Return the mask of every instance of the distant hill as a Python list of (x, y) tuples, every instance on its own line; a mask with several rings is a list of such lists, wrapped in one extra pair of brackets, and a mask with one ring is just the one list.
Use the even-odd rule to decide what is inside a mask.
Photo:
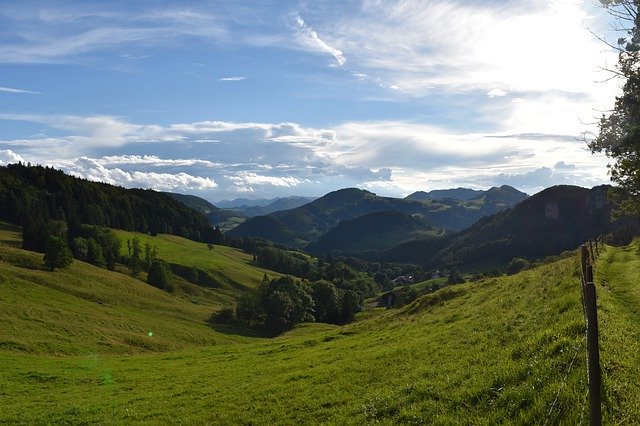
[(164, 193), (185, 205), (205, 215), (211, 224), (218, 226), (224, 231), (230, 229), (236, 226), (244, 220), (244, 215), (236, 212), (222, 209), (215, 206), (203, 198), (192, 195), (169, 192), (164, 192)]
[(611, 222), (612, 205), (607, 197), (608, 186), (599, 186), (592, 189), (564, 185), (548, 188), (520, 203), (512, 209), (483, 218), (473, 225), (459, 233), (435, 240), (417, 240), (401, 244), (383, 253), (378, 260), (413, 263), (417, 263), (427, 267), (436, 267), (442, 265), (456, 265), (469, 267), (475, 265), (504, 264), (517, 256), (534, 259), (574, 249), (588, 239), (610, 232), (624, 224)]
[(420, 191), (415, 192), (404, 198), (418, 201), (425, 200), (435, 200), (452, 199), (465, 201), (482, 195), (484, 191), (465, 188), (454, 188), (456, 189), (434, 190), (428, 192)]
[(432, 200), (451, 200), (466, 201), (479, 200), (485, 198), (497, 202), (504, 202), (505, 204), (514, 205), (523, 200), (529, 197), (526, 193), (520, 191), (508, 185), (503, 185), (499, 187), (493, 187), (486, 191), (461, 188), (442, 190), (435, 190), (427, 192), (421, 191), (415, 192), (404, 198), (406, 199), (419, 201)]
[(231, 208), (232, 211), (241, 213), (243, 216), (252, 217), (266, 215), (274, 212), (292, 209), (299, 207), (316, 199), (315, 197), (305, 197), (294, 196), (290, 197), (283, 197), (274, 199), (264, 205), (255, 205), (247, 204)]
[(428, 224), (424, 220), (395, 211), (384, 211), (371, 213), (354, 219), (342, 221), (336, 226), (323, 235), (317, 240), (306, 246), (305, 250), (313, 254), (329, 253), (337, 251), (345, 253), (379, 250), (393, 246), (402, 242), (431, 234), (436, 235), (440, 233), (438, 229)]
[(187, 194), (183, 194), (171, 192), (162, 192), (193, 209), (200, 212), (205, 213), (205, 214), (219, 209), (208, 201), (200, 197), (192, 195)]
[(53, 168), (38, 166), (28, 166), (21, 164), (11, 164), (0, 168), (0, 219), (21, 225), (52, 220), (65, 221), (70, 230), (77, 229), (80, 224), (96, 225), (153, 234), (164, 233), (177, 235), (199, 241), (214, 241), (216, 237), (214, 229), (203, 215), (166, 194), (152, 190), (136, 189), (127, 189), (103, 183), (89, 181), (71, 176)]
[(225, 200), (217, 201), (216, 204), (219, 208), (226, 209), (233, 209), (245, 206), (265, 206), (271, 203), (278, 199), (266, 198), (252, 199), (246, 198), (238, 198), (231, 200)]
[[(286, 244), (291, 241), (290, 233), (296, 235), (303, 245), (314, 240), (335, 226), (341, 221), (355, 218), (375, 212), (394, 210), (407, 214), (417, 214), (424, 213), (426, 209), (421, 203), (412, 201), (391, 198), (379, 197), (371, 192), (354, 188), (349, 188), (332, 192), (316, 200), (294, 209), (271, 213), (268, 217), (273, 220), (268, 222), (269, 226), (274, 226), (274, 220), (281, 224), (279, 230), (286, 230), (282, 235), (273, 235), (272, 241)], [(232, 236), (259, 236), (264, 235), (265, 230), (262, 230), (260, 224), (266, 223), (263, 215), (249, 219), (228, 233)], [(273, 229), (267, 232), (273, 233)]]
[(231, 237), (249, 237), (265, 239), (278, 243), (288, 245), (294, 247), (299, 247), (305, 243), (298, 240), (294, 232), (287, 228), (283, 223), (272, 217), (268, 216), (257, 216), (242, 223), (225, 234)]
[[(331, 192), (320, 198), (297, 208), (272, 213), (268, 215), (283, 225), (278, 228), (287, 230), (282, 234), (269, 230), (274, 239), (272, 241), (285, 244), (291, 240), (291, 234), (295, 235), (298, 240), (309, 243), (317, 240), (344, 220), (352, 220), (372, 213), (393, 211), (425, 221), (428, 225), (428, 230), (435, 227), (445, 230), (458, 230), (466, 228), (482, 217), (510, 207), (519, 199), (528, 196), (510, 187), (503, 187), (485, 191), (477, 198), (464, 201), (450, 199), (440, 200), (432, 200), (428, 199), (420, 201), (379, 196), (369, 191), (353, 188), (349, 188)], [(240, 237), (264, 235), (265, 230), (261, 230), (254, 217), (230, 231), (229, 235)], [(322, 243), (323, 251), (329, 250), (328, 241), (338, 241), (331, 236)], [(357, 222), (347, 222), (343, 227), (357, 224)], [(390, 228), (395, 225), (390, 223), (386, 226)], [(335, 250), (341, 249), (341, 242)]]

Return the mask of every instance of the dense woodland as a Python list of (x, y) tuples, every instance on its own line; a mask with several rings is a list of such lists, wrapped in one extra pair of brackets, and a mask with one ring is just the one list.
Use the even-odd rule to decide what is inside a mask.
[(18, 163), (0, 167), (0, 219), (28, 227), (39, 227), (50, 221), (60, 221), (66, 224), (69, 234), (69, 241), (81, 232), (81, 225), (91, 225), (135, 231), (152, 234), (167, 233), (181, 236), (194, 240), (214, 243), (220, 241), (220, 235), (203, 216), (174, 199), (162, 193), (151, 190), (129, 189), (85, 180), (66, 175), (62, 171), (47, 167), (26, 165)]

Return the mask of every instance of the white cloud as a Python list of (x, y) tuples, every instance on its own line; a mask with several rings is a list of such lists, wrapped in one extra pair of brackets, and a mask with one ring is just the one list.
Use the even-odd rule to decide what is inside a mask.
[(19, 155), (10, 150), (0, 150), (0, 165), (13, 164), (11, 163), (25, 162), (25, 160)]
[(234, 76), (230, 77), (224, 77), (218, 78), (218, 81), (241, 81), (246, 79), (246, 77), (240, 76)]
[[(11, 116), (12, 119), (32, 119), (39, 123), (46, 123), (56, 131), (67, 128), (68, 134), (62, 137), (27, 140), (0, 141), (0, 148), (11, 147), (11, 152), (31, 162), (58, 166), (84, 177), (125, 186), (153, 187), (157, 189), (182, 188), (236, 192), (242, 190), (274, 194), (275, 189), (317, 195), (346, 186), (360, 186), (400, 194), (421, 190), (454, 186), (485, 187), (501, 182), (526, 184), (535, 189), (534, 180), (538, 179), (541, 185), (570, 182), (587, 186), (606, 182), (606, 158), (592, 155), (577, 133), (558, 133), (460, 132), (437, 126), (397, 120), (347, 122), (328, 128), (305, 127), (297, 123), (248, 123), (213, 121), (173, 124), (166, 126), (133, 124), (113, 117)], [(115, 154), (88, 158), (92, 151), (105, 149)], [(576, 130), (551, 123), (546, 130)], [(111, 141), (104, 142), (105, 134), (120, 139), (118, 147)], [(174, 153), (188, 150), (189, 158), (181, 158)], [(212, 143), (198, 143), (204, 139), (216, 141)], [(159, 143), (142, 145), (151, 139)]]
[(105, 156), (95, 160), (103, 166), (120, 165), (144, 165), (158, 167), (165, 167), (169, 166), (174, 167), (178, 166), (179, 167), (200, 166), (210, 168), (221, 168), (223, 164), (209, 161), (191, 158), (189, 159), (164, 159), (154, 155), (122, 155), (120, 156)]
[(75, 176), (81, 177), (90, 180), (104, 182), (115, 185), (121, 185), (127, 187), (138, 187), (159, 190), (204, 190), (216, 188), (217, 184), (214, 180), (206, 177), (193, 176), (183, 172), (175, 174), (135, 171), (131, 172), (125, 171), (119, 168), (106, 168), (97, 160), (86, 157), (81, 157), (74, 160), (72, 163), (59, 165), (62, 169)]
[(28, 90), (18, 89), (6, 87), (0, 87), (0, 92), (16, 94), (35, 94), (39, 95), (43, 94), (41, 92)]
[(4, 43), (0, 44), (0, 63), (50, 63), (74, 61), (93, 52), (124, 48), (169, 45), (185, 38), (200, 38), (215, 42), (226, 40), (227, 31), (223, 20), (212, 14), (186, 8), (142, 9), (120, 12), (116, 8), (105, 5), (100, 8), (90, 4), (75, 8), (58, 5), (51, 7), (44, 5), (23, 5), (16, 3), (11, 9), (0, 12), (0, 17), (7, 16), (6, 25), (0, 31), (0, 38), (4, 34), (9, 35)]
[(574, 92), (589, 92), (593, 86), (594, 73), (602, 63), (603, 45), (585, 29), (592, 17), (586, 12), (582, 3), (572, 0), (543, 0), (534, 4), (512, 3), (508, 6), (495, 2), (461, 2), (449, 0), (418, 2), (407, 0), (364, 1), (362, 9), (341, 15), (335, 23), (324, 25), (323, 30), (327, 38), (343, 46), (353, 64), (369, 75), (377, 75), (400, 89), (414, 95), (437, 88), (455, 91), (482, 90), (486, 93), (498, 86), (503, 91), (535, 91), (557, 89)]
[(499, 97), (506, 96), (508, 93), (500, 89), (496, 89), (494, 88), (487, 92), (487, 96), (491, 98), (495, 97)]
[(313, 51), (318, 51), (331, 54), (334, 58), (339, 66), (343, 66), (347, 61), (342, 51), (336, 48), (331, 46), (321, 39), (316, 32), (306, 24), (302, 17), (299, 14), (295, 16), (295, 38), (304, 46), (311, 49)]
[(283, 187), (295, 187), (304, 182), (302, 180), (292, 176), (287, 176), (283, 177), (259, 175), (252, 172), (241, 172), (236, 175), (227, 175), (226, 178), (233, 182), (237, 187), (249, 187), (252, 185), (267, 185)]

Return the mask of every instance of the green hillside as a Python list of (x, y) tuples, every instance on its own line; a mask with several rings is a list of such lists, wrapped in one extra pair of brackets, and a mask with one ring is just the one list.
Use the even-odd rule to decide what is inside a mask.
[[(272, 213), (266, 217), (260, 216), (249, 219), (227, 233), (230, 237), (258, 237), (299, 248), (316, 241), (333, 229), (335, 233), (343, 233), (345, 223), (340, 231), (335, 229), (341, 222), (350, 221), (348, 225), (357, 228), (366, 227), (371, 218), (366, 216), (376, 213), (394, 211), (401, 214), (421, 219), (423, 223), (417, 233), (430, 234), (433, 229), (450, 230), (461, 230), (471, 225), (482, 217), (505, 210), (528, 196), (510, 187), (505, 186), (485, 191), (475, 199), (463, 201), (451, 199), (438, 200), (428, 199), (417, 200), (382, 197), (365, 190), (354, 188), (348, 188), (331, 192), (320, 198), (296, 208)], [(319, 244), (324, 252), (345, 250), (343, 241), (337, 241), (335, 246), (327, 243), (335, 237), (330, 236)], [(405, 239), (406, 235), (399, 239), (388, 236), (378, 241), (376, 248), (389, 248)], [(392, 228), (397, 224), (392, 217), (388, 224), (381, 223), (381, 228)], [(367, 246), (366, 241), (356, 243), (358, 249)], [(371, 247), (364, 250), (371, 251)], [(348, 250), (355, 249), (349, 246)]]
[[(578, 255), (514, 275), (446, 288), (424, 297), (402, 309), (366, 311), (354, 324), (343, 327), (309, 323), (275, 339), (229, 335), (208, 327), (205, 321), (217, 302), (191, 302), (186, 295), (165, 293), (118, 273), (97, 269), (76, 260), (70, 269), (52, 273), (39, 268), (39, 255), (18, 249), (16, 229), (4, 226), (0, 234), (0, 311), (2, 327), (0, 337), (0, 423), (163, 423), (260, 424), (467, 423), (574, 424), (588, 421), (583, 316), (580, 299)], [(640, 353), (636, 336), (640, 333), (640, 294), (634, 284), (640, 281), (640, 244), (624, 248), (608, 248), (596, 264), (601, 311), (601, 353), (605, 391), (604, 422), (628, 423), (640, 417), (640, 389), (637, 381)]]
[(77, 261), (69, 268), (52, 273), (42, 266), (42, 255), (20, 249), (20, 231), (10, 225), (2, 224), (0, 235), (0, 330), (0, 350), (24, 354), (63, 355), (76, 355), (157, 352), (234, 340), (231, 336), (213, 333), (207, 322), (212, 312), (229, 303), (230, 297), (211, 290), (190, 286), (189, 293), (169, 294), (136, 279)]
[(118, 230), (113, 231), (123, 243), (121, 249), (122, 254), (127, 254), (126, 240), (139, 239), (142, 246), (147, 242), (158, 247), (158, 256), (170, 263), (181, 265), (190, 268), (196, 268), (210, 276), (215, 283), (214, 287), (220, 290), (230, 290), (232, 295), (237, 296), (239, 291), (243, 291), (257, 286), (262, 280), (265, 273), (270, 277), (280, 276), (280, 274), (267, 270), (251, 266), (252, 256), (237, 249), (225, 246), (216, 245), (210, 251), (207, 244), (195, 242), (178, 236), (163, 234), (154, 237), (144, 234)]
[(305, 250), (310, 253), (316, 254), (336, 252), (363, 252), (379, 250), (394, 246), (406, 241), (433, 236), (439, 236), (443, 231), (427, 224), (423, 220), (395, 211), (385, 211), (372, 213), (355, 219), (343, 221), (316, 240), (306, 246)]

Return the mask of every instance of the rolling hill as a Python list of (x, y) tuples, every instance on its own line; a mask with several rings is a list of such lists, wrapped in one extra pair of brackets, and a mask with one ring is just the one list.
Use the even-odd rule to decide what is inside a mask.
[(562, 185), (546, 189), (506, 211), (481, 219), (475, 224), (459, 233), (436, 240), (417, 240), (401, 244), (383, 253), (378, 260), (417, 263), (429, 268), (445, 265), (456, 265), (469, 268), (475, 265), (495, 266), (504, 265), (514, 257), (526, 257), (532, 259), (559, 254), (565, 250), (572, 250), (588, 239), (609, 233), (621, 226), (625, 226), (627, 222), (615, 223), (611, 221), (611, 211), (613, 206), (607, 198), (608, 186), (600, 186), (589, 189), (573, 186)]
[[(354, 220), (372, 213), (392, 211), (422, 219), (425, 225), (421, 231), (428, 232), (437, 227), (446, 230), (458, 230), (469, 226), (481, 217), (503, 210), (513, 205), (519, 197), (526, 197), (526, 195), (510, 187), (500, 187), (484, 192), (477, 198), (464, 201), (450, 199), (444, 200), (423, 200), (419, 201), (378, 196), (371, 192), (354, 188), (348, 188), (332, 192), (316, 200), (297, 208), (273, 213), (268, 216), (278, 222), (277, 227), (273, 221), (266, 221), (257, 217), (249, 220), (230, 231), (229, 235), (238, 237), (245, 236), (259, 236), (269, 232), (274, 243), (291, 244), (293, 234), (300, 242), (299, 247), (303, 247), (305, 243), (314, 242), (344, 220)], [(324, 251), (339, 250), (341, 247), (329, 247), (326, 240), (322, 243)], [(263, 229), (260, 220), (272, 228), (268, 230)], [(353, 225), (362, 228), (357, 222), (348, 222)]]
[[(245, 337), (208, 325), (207, 316), (217, 303), (194, 302), (180, 294), (168, 294), (124, 275), (77, 262), (68, 270), (51, 272), (39, 268), (39, 255), (19, 249), (19, 229), (4, 224), (0, 232), (0, 366), (0, 423), (170, 423), (178, 419), (186, 423), (238, 424), (327, 423), (337, 424), (397, 423), (533, 424), (584, 423), (588, 412), (584, 350), (584, 323), (579, 288), (578, 255), (514, 275), (446, 288), (426, 296), (401, 309), (363, 311), (356, 322), (346, 327), (307, 323), (278, 338)], [(604, 423), (631, 423), (640, 416), (640, 386), (637, 381), (640, 349), (634, 335), (640, 333), (638, 317), (639, 242), (626, 248), (607, 247), (596, 264), (599, 296), (602, 309), (601, 348), (604, 394)]]
[(250, 200), (244, 199), (238, 199), (235, 203), (229, 201), (227, 209), (237, 212), (243, 216), (248, 217), (262, 216), (279, 211), (288, 210), (302, 206), (316, 199), (315, 197), (308, 197), (292, 196), (290, 197), (281, 197), (273, 199)]
[(346, 254), (379, 250), (396, 245), (405, 241), (427, 236), (435, 236), (441, 234), (440, 230), (427, 224), (423, 220), (395, 211), (385, 211), (372, 213), (353, 219), (343, 221), (316, 240), (305, 247), (305, 251), (313, 254), (332, 253), (338, 252)]
[(192, 195), (169, 192), (164, 192), (169, 196), (180, 202), (190, 208), (203, 214), (209, 221), (212, 225), (217, 226), (224, 232), (236, 226), (244, 221), (245, 217), (240, 213), (219, 208), (202, 198)]
[(463, 201), (472, 199), (482, 195), (484, 191), (459, 187), (454, 189), (434, 190), (428, 192), (422, 191), (417, 191), (404, 198), (417, 201), (430, 200), (441, 200), (448, 199), (463, 200)]
[(443, 200), (450, 199), (462, 201), (468, 201), (481, 199), (485, 197), (494, 202), (501, 202), (508, 205), (514, 205), (527, 198), (528, 195), (508, 185), (503, 185), (499, 187), (493, 187), (486, 191), (480, 190), (476, 190), (465, 188), (460, 188), (441, 190), (433, 190), (428, 192), (420, 191), (415, 192), (404, 198), (406, 199), (419, 201), (432, 200)]
[(163, 193), (151, 190), (135, 189), (127, 189), (103, 183), (89, 181), (68, 175), (54, 168), (19, 164), (12, 164), (0, 167), (0, 220), (22, 224), (44, 222), (54, 220), (65, 222), (68, 229), (73, 230), (78, 228), (80, 224), (95, 225), (155, 234), (162, 233), (174, 234), (200, 241), (215, 241), (215, 233), (213, 228), (203, 215), (169, 196)]

